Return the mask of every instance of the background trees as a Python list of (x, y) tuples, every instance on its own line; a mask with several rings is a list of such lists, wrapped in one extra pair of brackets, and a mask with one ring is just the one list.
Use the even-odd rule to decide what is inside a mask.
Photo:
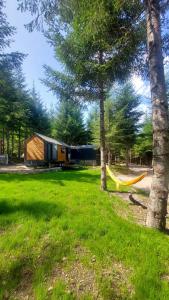
[(142, 127), (139, 132), (137, 136), (136, 141), (132, 149), (133, 155), (136, 159), (136, 162), (141, 163), (145, 163), (151, 165), (152, 163), (152, 157), (153, 139), (152, 120), (151, 114), (146, 114), (143, 122)]
[(10, 45), (10, 39), (14, 33), (14, 28), (10, 26), (3, 11), (3, 1), (0, 1), (0, 51), (0, 154), (7, 153), (10, 159), (18, 158), (20, 160), (24, 150), (24, 140), (35, 131), (40, 131), (46, 134), (50, 130), (48, 116), (40, 100), (35, 91), (35, 89), (31, 92), (27, 89), (24, 77), (22, 73), (22, 62), (25, 55), (18, 53), (9, 53), (3, 52), (6, 47)]
[[(21, 10), (28, 9), (34, 14), (40, 12), (49, 27), (47, 34), (48, 38), (55, 47), (57, 56), (64, 65), (65, 69), (65, 73), (71, 77), (76, 87), (74, 91), (78, 98), (98, 100), (100, 104), (100, 139), (101, 161), (101, 187), (104, 191), (106, 187), (105, 150), (104, 106), (104, 103), (106, 98), (106, 94), (109, 90), (113, 82), (117, 79), (124, 79), (127, 74), (132, 70), (135, 64), (142, 56), (139, 55), (143, 49), (144, 31), (142, 26), (143, 22), (141, 17), (142, 13), (142, 4), (137, 1), (133, 1), (132, 5), (117, 1), (90, 1), (82, 0), (80, 1), (64, 1), (60, 2), (55, 0), (54, 4), (46, 0), (44, 8), (43, 2), (29, 1), (19, 1)], [(63, 86), (65, 81), (64, 74), (56, 74), (52, 71), (50, 75), (54, 74), (57, 79), (56, 85), (50, 85), (52, 89), (60, 89), (60, 84), (58, 87), (58, 82)], [(37, 14), (36, 21), (30, 23), (29, 30), (35, 26), (39, 28), (41, 20)]]
[(147, 220), (147, 225), (161, 229), (165, 228), (166, 217), (167, 209), (169, 166), (168, 107), (165, 83), (162, 50), (164, 40), (161, 31), (161, 16), (160, 12), (164, 13), (169, 1), (152, 0), (138, 1), (140, 0), (128, 1), (121, 1), (117, 0), (113, 1), (82, 0), (78, 1), (70, 1), (66, 0), (58, 1), (19, 0), (21, 10), (29, 10), (37, 16), (34, 21), (30, 23), (29, 29), (41, 26), (44, 19), (49, 27), (49, 31), (47, 35), (57, 50), (57, 55), (63, 63), (65, 67), (65, 71), (79, 84), (79, 88), (93, 95), (93, 99), (97, 99), (100, 103), (100, 138), (101, 160), (101, 187), (104, 191), (106, 187), (105, 156), (104, 103), (106, 98), (106, 94), (115, 80), (124, 78), (127, 73), (133, 71), (134, 67), (138, 70), (146, 69), (146, 62), (142, 51), (146, 51), (144, 34), (145, 26), (144, 12), (146, 9), (147, 23), (148, 56), (152, 103), (153, 143), (154, 158), (153, 161), (154, 174)]
[[(110, 165), (113, 157), (113, 162), (117, 157), (121, 157), (126, 160), (127, 167), (129, 162), (129, 150), (131, 150), (136, 141), (140, 125), (139, 121), (142, 114), (139, 109), (140, 98), (134, 91), (130, 83), (125, 84), (115, 89), (117, 90), (112, 91), (112, 96), (106, 100), (105, 105), (105, 144), (107, 157), (107, 161)], [(89, 115), (88, 124), (90, 130), (92, 135), (93, 143), (99, 144), (99, 113), (97, 107), (94, 107)]]
[(82, 111), (79, 105), (78, 107), (74, 102), (66, 100), (67, 101), (64, 101), (60, 102), (59, 106), (54, 115), (52, 119), (52, 136), (57, 139), (62, 141), (70, 145), (83, 145), (88, 143), (89, 141), (89, 134), (85, 127), (85, 125), (83, 119)]
[(140, 99), (138, 95), (136, 95), (131, 85), (132, 84), (126, 83), (121, 89), (115, 100), (115, 114), (114, 121), (116, 130), (114, 136), (115, 141), (118, 146), (121, 150), (125, 152), (125, 156), (126, 166), (130, 165), (129, 164), (129, 152), (135, 143), (139, 127), (139, 121), (142, 114), (138, 109), (138, 107), (140, 103)]

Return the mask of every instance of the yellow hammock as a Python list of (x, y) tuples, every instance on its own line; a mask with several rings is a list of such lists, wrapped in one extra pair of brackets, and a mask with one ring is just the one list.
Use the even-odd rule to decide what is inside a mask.
[(147, 174), (147, 172), (145, 172), (139, 176), (128, 181), (122, 181), (119, 179), (113, 174), (107, 164), (106, 167), (108, 173), (111, 178), (116, 184), (116, 189), (119, 190), (119, 186), (121, 185), (125, 186), (129, 186), (138, 182), (142, 180)]

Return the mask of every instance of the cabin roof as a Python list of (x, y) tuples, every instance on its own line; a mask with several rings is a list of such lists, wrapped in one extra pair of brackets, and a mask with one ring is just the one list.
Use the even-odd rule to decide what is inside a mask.
[(38, 136), (45, 141), (49, 143), (61, 145), (65, 147), (69, 147), (69, 145), (68, 145), (63, 142), (61, 142), (52, 138), (46, 136), (38, 133), (35, 133), (36, 136)]
[(71, 149), (97, 149), (99, 148), (95, 145), (91, 145), (87, 144), (89, 145), (84, 145), (70, 146)]

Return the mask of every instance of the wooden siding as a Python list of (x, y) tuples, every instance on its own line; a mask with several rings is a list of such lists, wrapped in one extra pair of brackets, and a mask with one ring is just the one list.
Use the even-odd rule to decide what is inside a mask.
[(26, 160), (44, 160), (44, 141), (38, 137), (37, 136), (33, 136), (32, 139), (29, 140), (26, 145)]
[(60, 145), (58, 145), (58, 161), (66, 162), (67, 158), (66, 160), (66, 150), (67, 152), (66, 148)]

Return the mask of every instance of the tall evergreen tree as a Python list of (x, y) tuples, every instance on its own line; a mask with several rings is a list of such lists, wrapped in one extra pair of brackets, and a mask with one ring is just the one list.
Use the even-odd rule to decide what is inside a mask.
[(140, 157), (141, 160), (144, 157), (145, 153), (152, 152), (153, 143), (153, 139), (152, 122), (152, 117), (147, 114), (146, 114), (143, 122), (142, 127), (140, 131), (137, 136), (136, 141), (136, 142), (134, 145), (133, 150), (135, 154), (136, 155)]
[[(86, 0), (76, 1), (55, 1), (51, 3), (50, 1), (45, 1), (45, 7), (43, 1), (35, 1), (19, 0), (21, 10), (27, 9), (36, 14), (40, 11), (45, 20), (50, 27), (48, 36), (57, 49), (57, 55), (64, 64), (69, 72), (74, 75), (76, 80), (81, 88), (86, 92), (90, 92), (94, 99), (98, 99), (100, 104), (100, 138), (101, 160), (101, 187), (104, 191), (106, 187), (105, 148), (104, 110), (104, 103), (106, 98), (106, 94), (112, 83), (115, 79), (124, 77), (131, 69), (134, 63), (139, 57), (138, 53), (143, 50), (141, 43), (143, 35), (143, 31), (141, 26), (142, 20), (140, 17), (142, 13), (142, 5), (137, 1), (133, 1), (132, 4), (123, 2), (121, 3), (117, 0), (112, 3), (112, 1), (90, 1)], [(39, 26), (41, 21), (37, 15), (36, 21), (31, 23), (29, 27), (31, 30), (35, 25)], [(63, 80), (63, 75), (60, 76)]]
[[(111, 159), (112, 155), (119, 155), (123, 152), (125, 153), (126, 163), (128, 166), (128, 161), (129, 151), (133, 146), (136, 140), (137, 134), (139, 127), (139, 120), (142, 114), (138, 109), (140, 103), (139, 96), (136, 95), (131, 85), (128, 83), (115, 90), (114, 97), (115, 98), (106, 100), (105, 105), (105, 136), (107, 157), (108, 163), (111, 164)], [(89, 125), (91, 129), (94, 142), (98, 143), (99, 137), (99, 131), (97, 130), (99, 122), (99, 117), (98, 110), (95, 109), (89, 116)]]
[(60, 140), (70, 145), (77, 145), (86, 144), (88, 141), (88, 137), (87, 130), (85, 129), (82, 112), (80, 107), (70, 101), (64, 101), (60, 102), (59, 107), (57, 111), (53, 126), (53, 134), (55, 138)]
[(138, 111), (138, 107), (140, 103), (140, 100), (138, 95), (136, 95), (131, 85), (132, 84), (126, 83), (122, 88), (115, 100), (115, 111), (114, 122), (116, 125), (116, 129), (114, 138), (117, 144), (120, 146), (121, 150), (125, 150), (126, 163), (127, 167), (129, 163), (129, 151), (133, 146), (136, 140), (137, 133), (138, 129), (138, 122), (141, 116), (142, 115), (140, 111)]
[(47, 111), (43, 104), (41, 99), (35, 88), (34, 84), (33, 87), (31, 91), (30, 92), (29, 108), (30, 112), (30, 125), (32, 128), (32, 130), (40, 132), (44, 134), (50, 134), (50, 125), (49, 116)]

